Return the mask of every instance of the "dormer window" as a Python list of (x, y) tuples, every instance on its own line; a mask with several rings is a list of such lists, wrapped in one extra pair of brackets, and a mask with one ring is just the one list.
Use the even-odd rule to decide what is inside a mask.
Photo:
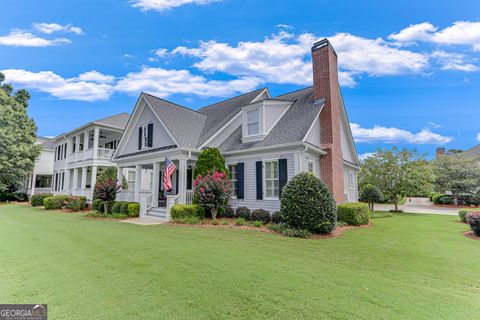
[(247, 114), (247, 132), (248, 136), (255, 135), (259, 134), (260, 126), (259, 115), (259, 111), (257, 108), (256, 110), (248, 111)]

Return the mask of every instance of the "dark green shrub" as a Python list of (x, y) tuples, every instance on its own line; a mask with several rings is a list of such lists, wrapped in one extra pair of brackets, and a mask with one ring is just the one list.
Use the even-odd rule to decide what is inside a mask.
[(27, 193), (23, 192), (14, 192), (13, 195), (16, 201), (19, 202), (26, 202), (28, 201), (28, 197)]
[(235, 214), (235, 210), (231, 207), (227, 207), (225, 208), (224, 217), (227, 218), (234, 218)]
[(367, 184), (362, 190), (360, 194), (359, 201), (364, 202), (369, 204), (369, 209), (373, 211), (374, 207), (374, 203), (378, 203), (382, 201), (383, 201), (384, 197), (383, 193), (375, 186), (371, 184)]
[(171, 216), (173, 220), (180, 219), (188, 217), (197, 217), (202, 220), (205, 216), (205, 212), (202, 206), (196, 205), (177, 204), (177, 205), (172, 206), (171, 211)]
[(65, 208), (69, 210), (78, 211), (83, 210), (85, 207), (86, 200), (84, 197), (80, 197), (70, 196), (66, 198), (64, 202)]
[(97, 210), (98, 211), (99, 204), (100, 205), (103, 201), (100, 199), (94, 199), (92, 202), (92, 208), (93, 210)]
[(347, 223), (347, 224), (357, 226), (367, 224), (369, 223), (369, 219), (370, 213), (367, 203), (346, 203), (337, 206), (337, 210), (338, 220)]
[(120, 213), (128, 216), (128, 207), (129, 203), (127, 202), (122, 202), (120, 210)]
[(132, 202), (128, 204), (128, 216), (131, 217), (138, 217), (140, 212), (140, 204), (136, 202)]
[(112, 216), (112, 218), (117, 219), (124, 219), (128, 218), (128, 215), (127, 215), (120, 213), (113, 213)]
[(314, 233), (329, 233), (333, 231), (337, 220), (336, 205), (333, 197), (328, 189), (323, 182), (311, 173), (301, 173), (289, 180), (283, 189), (281, 200), (281, 211), (284, 222), (291, 227), (297, 229), (307, 230)]
[(435, 204), (441, 204), (439, 200), (446, 195), (444, 194), (436, 194), (432, 196), (432, 202)]
[(31, 200), (31, 205), (34, 207), (39, 206), (43, 206), (43, 202), (45, 198), (53, 196), (52, 194), (48, 193), (46, 194), (36, 194), (32, 195)]
[(116, 214), (120, 213), (120, 209), (122, 204), (122, 202), (118, 201), (114, 201), (116, 202), (113, 202), (111, 209), (112, 214)]
[(461, 222), (466, 223), (467, 223), (467, 216), (469, 213), (479, 211), (479, 209), (460, 209), (458, 212), (459, 217)]
[(275, 211), (274, 213), (273, 211), (271, 218), (271, 222), (277, 224), (281, 222), (282, 222), (282, 216), (280, 211)]
[(453, 196), (448, 195), (444, 195), (444, 196), (438, 199), (439, 204), (448, 205), (452, 205), (454, 204), (454, 200)]
[(66, 199), (69, 197), (65, 195), (57, 195), (55, 196), (51, 196), (44, 199), (44, 209), (49, 210), (60, 209), (63, 207), (64, 207)]
[(225, 161), (224, 157), (217, 148), (209, 148), (202, 150), (198, 156), (194, 172), (194, 180), (200, 175), (205, 176), (209, 173), (217, 172), (222, 173), (227, 173), (228, 175), (228, 170), (225, 165)]
[(273, 224), (268, 227), (273, 231), (284, 235), (290, 237), (304, 238), (308, 238), (311, 237), (311, 232), (305, 229), (298, 229), (289, 227), (287, 224), (283, 223), (279, 223), (277, 224)]
[(15, 195), (12, 192), (8, 191), (3, 191), (5, 192), (0, 192), (0, 202), (12, 201), (16, 201)]
[(97, 210), (100, 213), (105, 213), (105, 208), (103, 199), (102, 201), (101, 199), (98, 205)]
[(270, 212), (266, 210), (262, 209), (257, 209), (250, 212), (250, 220), (255, 221), (260, 221), (265, 224), (269, 223), (271, 219)]
[(242, 206), (240, 207), (238, 207), (235, 212), (235, 218), (242, 218), (246, 220), (249, 220), (250, 218), (250, 213), (251, 213), (249, 208)]
[(480, 236), (480, 212), (470, 212), (467, 216), (467, 222), (469, 225), (471, 229), (476, 236)]

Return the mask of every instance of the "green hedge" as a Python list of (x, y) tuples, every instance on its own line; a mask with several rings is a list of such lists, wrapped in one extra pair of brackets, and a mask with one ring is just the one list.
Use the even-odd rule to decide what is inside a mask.
[(356, 225), (354, 226), (364, 225), (369, 223), (370, 212), (367, 203), (346, 203), (337, 206), (337, 210), (338, 220), (346, 223), (350, 225)]
[(99, 206), (102, 205), (103, 205), (103, 200), (99, 199), (94, 199), (92, 202), (92, 209), (97, 211), (99, 210)]
[(43, 206), (43, 202), (45, 198), (53, 196), (52, 194), (48, 193), (44, 194), (36, 194), (32, 195), (31, 200), (31, 205), (34, 207), (39, 206)]
[(202, 220), (205, 216), (205, 212), (204, 208), (198, 205), (193, 205), (177, 204), (171, 207), (171, 217), (174, 221), (186, 218), (192, 217), (196, 217)]
[(75, 211), (79, 211), (85, 209), (86, 205), (86, 197), (82, 196), (71, 196), (66, 198), (64, 202), (65, 208), (71, 210)]
[(132, 202), (128, 204), (128, 216), (131, 217), (138, 217), (140, 212), (140, 204), (136, 202)]
[(442, 198), (447, 195), (438, 193), (432, 196), (432, 202), (435, 204), (443, 204), (440, 202), (441, 198)]
[(480, 209), (478, 208), (474, 209), (460, 209), (458, 212), (459, 217), (461, 222), (466, 223), (467, 223), (467, 215), (471, 212), (476, 212), (480, 211)]
[(44, 202), (44, 209), (47, 210), (52, 210), (64, 208), (65, 202), (69, 196), (65, 195), (54, 195), (56, 196), (51, 196), (44, 199), (43, 204)]

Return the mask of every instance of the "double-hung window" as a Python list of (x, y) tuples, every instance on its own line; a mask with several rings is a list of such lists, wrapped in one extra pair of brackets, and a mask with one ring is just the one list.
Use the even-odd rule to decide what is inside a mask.
[(228, 166), (229, 172), (229, 178), (231, 182), (232, 196), (232, 197), (236, 197), (237, 195), (237, 169), (235, 164), (233, 164)]
[(247, 134), (248, 136), (255, 135), (259, 134), (260, 127), (259, 118), (259, 111), (258, 109), (256, 110), (252, 110), (247, 112)]
[(308, 172), (310, 173), (314, 173), (314, 165), (313, 161), (309, 161), (308, 164)]
[(277, 159), (272, 161), (264, 161), (264, 167), (265, 175), (264, 173), (265, 181), (265, 196), (268, 200), (268, 198), (272, 198), (277, 199), (279, 196), (279, 172), (278, 163)]

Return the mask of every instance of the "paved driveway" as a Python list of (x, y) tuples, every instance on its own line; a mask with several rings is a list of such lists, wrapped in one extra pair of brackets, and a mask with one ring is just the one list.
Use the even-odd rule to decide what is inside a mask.
[[(411, 198), (402, 206), (398, 207), (405, 212), (418, 213), (442, 214), (449, 215), (457, 215), (459, 209), (453, 208), (446, 208), (435, 206), (426, 198)], [(394, 205), (384, 204), (375, 204), (375, 211), (388, 211), (394, 209)]]

